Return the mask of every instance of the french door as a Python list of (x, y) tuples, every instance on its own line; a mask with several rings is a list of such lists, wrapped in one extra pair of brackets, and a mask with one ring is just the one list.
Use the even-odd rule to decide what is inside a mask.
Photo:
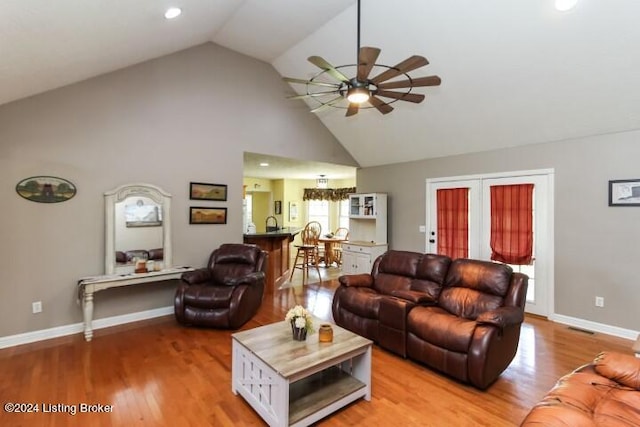
[[(525, 273), (529, 276), (526, 311), (530, 313), (546, 316), (550, 313), (553, 300), (553, 171), (526, 171), (521, 173), (495, 174), (482, 176), (427, 179), (427, 226), (426, 244), (427, 252), (438, 253), (446, 249), (448, 244), (438, 241), (439, 237), (444, 240), (442, 225), (450, 213), (442, 207), (443, 195), (449, 190), (457, 189), (455, 193), (466, 192), (467, 209), (463, 214), (466, 220), (467, 257), (487, 260), (491, 259), (491, 187), (496, 186), (524, 184), (533, 184), (533, 261), (527, 265), (511, 265), (514, 270)], [(458, 239), (463, 239), (465, 234), (464, 227), (460, 226), (456, 231)], [(441, 206), (438, 206), (438, 194), (440, 194)], [(440, 218), (440, 233), (438, 228)]]

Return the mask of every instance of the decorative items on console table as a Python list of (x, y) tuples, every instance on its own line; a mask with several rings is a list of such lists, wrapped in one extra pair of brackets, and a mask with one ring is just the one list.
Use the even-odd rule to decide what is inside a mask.
[(284, 318), (291, 324), (293, 339), (298, 341), (302, 341), (306, 340), (307, 333), (313, 333), (313, 320), (311, 315), (308, 310), (301, 306), (297, 305), (289, 310)]

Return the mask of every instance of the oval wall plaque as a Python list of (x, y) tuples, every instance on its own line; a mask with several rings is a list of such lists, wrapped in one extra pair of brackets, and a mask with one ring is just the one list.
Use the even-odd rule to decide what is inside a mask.
[(51, 176), (34, 176), (22, 180), (16, 186), (16, 192), (22, 197), (33, 202), (48, 203), (52, 203), (63, 202), (68, 200), (75, 196), (76, 192), (76, 188), (74, 184), (65, 179)]

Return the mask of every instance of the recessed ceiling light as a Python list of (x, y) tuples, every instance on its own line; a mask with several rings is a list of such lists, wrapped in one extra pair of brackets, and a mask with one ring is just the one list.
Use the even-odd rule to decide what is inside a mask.
[(268, 167), (269, 165), (269, 163), (265, 162), (263, 162), (259, 164), (261, 167)]
[(578, 1), (579, 0), (555, 0), (555, 8), (559, 11), (567, 11), (572, 9), (577, 5)]
[(183, 11), (179, 8), (175, 7), (168, 8), (164, 15), (166, 19), (173, 19), (179, 16), (182, 12)]

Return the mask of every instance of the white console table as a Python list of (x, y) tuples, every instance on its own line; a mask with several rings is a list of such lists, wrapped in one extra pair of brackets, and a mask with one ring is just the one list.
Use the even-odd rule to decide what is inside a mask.
[(112, 288), (134, 285), (152, 282), (157, 282), (175, 279), (179, 279), (183, 273), (195, 269), (190, 267), (175, 267), (158, 271), (154, 271), (146, 273), (138, 273), (111, 275), (92, 276), (81, 278), (78, 282), (78, 300), (82, 303), (84, 320), (84, 334), (86, 341), (91, 341), (93, 334), (92, 324), (94, 303), (93, 298), (94, 293), (100, 291)]

